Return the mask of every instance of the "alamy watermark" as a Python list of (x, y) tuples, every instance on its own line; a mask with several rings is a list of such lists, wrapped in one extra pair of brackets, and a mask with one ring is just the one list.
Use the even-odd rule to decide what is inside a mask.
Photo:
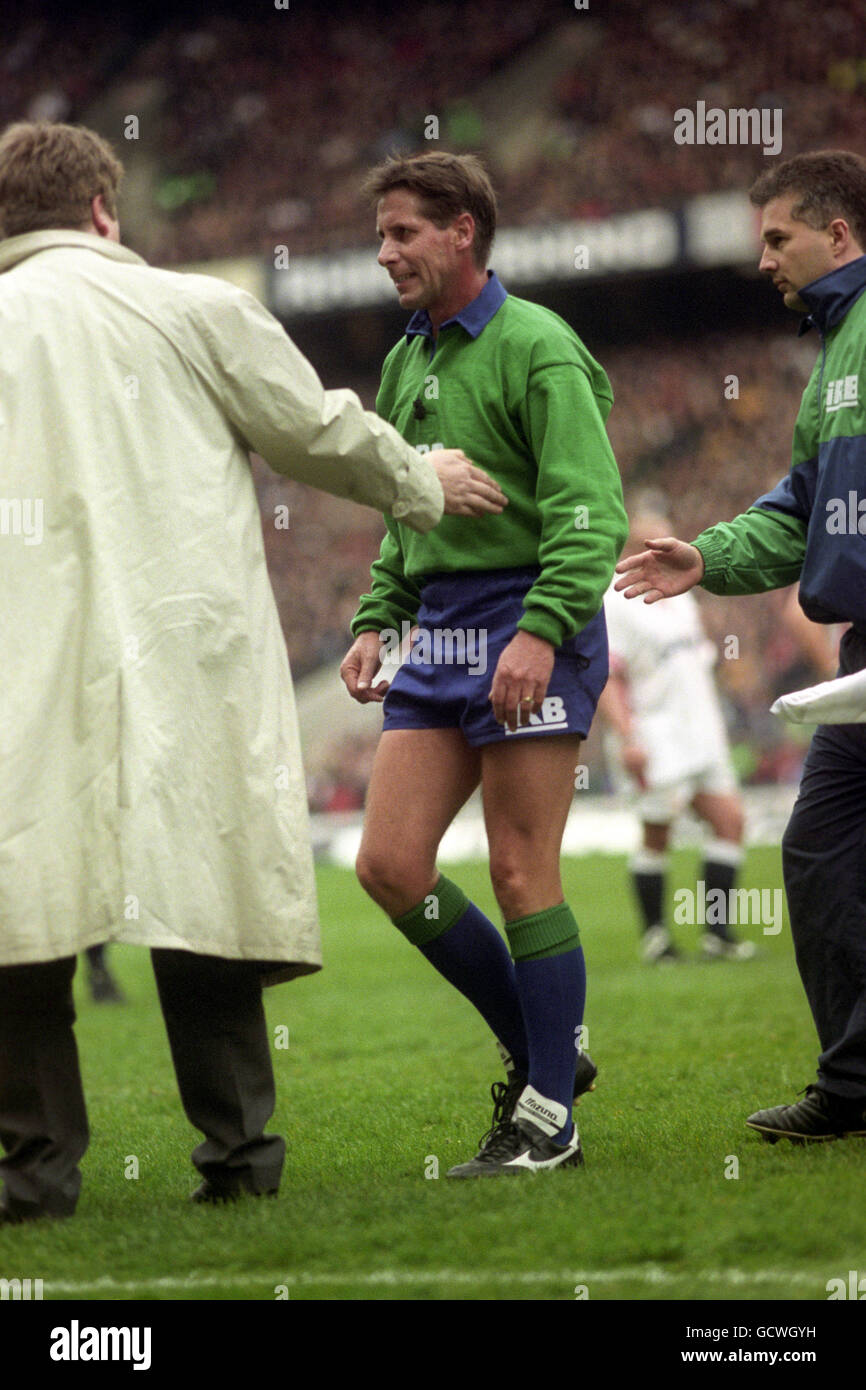
[(854, 489), (848, 491), (847, 498), (837, 497), (829, 498), (825, 505), (827, 513), (825, 524), (828, 534), (835, 535), (843, 534), (858, 535), (866, 535), (866, 497), (861, 498)]
[(858, 1270), (849, 1270), (847, 1280), (839, 1277), (828, 1280), (825, 1287), (829, 1301), (846, 1299), (860, 1301), (866, 1300), (866, 1276), (861, 1276)]
[(698, 100), (694, 111), (689, 108), (680, 108), (674, 112), (674, 142), (680, 145), (760, 145), (765, 156), (778, 154), (782, 147), (782, 108), (732, 108), (727, 110), (714, 107), (708, 109), (705, 101)]
[(23, 536), (25, 545), (40, 545), (43, 538), (43, 514), (44, 504), (42, 498), (0, 498), (0, 536)]
[[(469, 675), (484, 675), (487, 670), (487, 631), (483, 628), (421, 628), (414, 629), (415, 635), (405, 658), (412, 665), (454, 665), (465, 666)], [(401, 652), (413, 631), (413, 625), (404, 619), (400, 632), (393, 628), (381, 629), (379, 661), (400, 660)]]
[(707, 891), (705, 882), (699, 879), (696, 891), (684, 888), (674, 892), (674, 923), (681, 925), (761, 925), (765, 935), (776, 935), (781, 931), (783, 909), (781, 889), (733, 888), (727, 891), (719, 888)]
[(146, 1326), (81, 1326), (76, 1318), (68, 1326), (60, 1325), (52, 1329), (49, 1356), (54, 1361), (117, 1361), (132, 1362), (133, 1370), (149, 1370), (151, 1363), (152, 1329)]
[(27, 1278), (14, 1277), (10, 1279), (0, 1277), (0, 1301), (19, 1301), (42, 1300), (44, 1295), (42, 1278)]

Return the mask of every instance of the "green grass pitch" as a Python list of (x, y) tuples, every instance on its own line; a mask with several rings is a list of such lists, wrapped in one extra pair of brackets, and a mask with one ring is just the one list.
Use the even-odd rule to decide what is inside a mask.
[[(866, 1140), (800, 1147), (764, 1144), (742, 1124), (752, 1109), (787, 1101), (813, 1077), (817, 1044), (795, 967), (787, 920), (777, 937), (746, 927), (762, 949), (751, 963), (700, 963), (695, 957), (698, 927), (674, 929), (692, 958), (677, 967), (650, 970), (638, 962), (635, 918), (622, 856), (595, 856), (565, 861), (566, 893), (579, 921), (589, 969), (588, 1046), (600, 1068), (598, 1086), (576, 1109), (587, 1158), (585, 1170), (462, 1184), (445, 1180), (447, 1168), (471, 1155), (490, 1118), (489, 1086), (501, 1076), (491, 1037), (471, 1007), (432, 971), (367, 900), (349, 872), (324, 866), (319, 873), (326, 970), (266, 994), (278, 1085), (278, 1107), (272, 1127), (287, 1135), (289, 1153), (280, 1196), (221, 1209), (192, 1208), (185, 1199), (198, 1180), (188, 1158), (197, 1138), (180, 1109), (146, 951), (116, 949), (111, 958), (130, 1000), (126, 1008), (91, 1005), (78, 972), (78, 1036), (93, 1131), (78, 1214), (72, 1221), (0, 1232), (0, 1275), (42, 1277), (46, 1299), (443, 1300), (827, 1299), (826, 1282), (862, 1265), (866, 1219), (862, 1195)], [(780, 886), (779, 852), (753, 849), (741, 880), (743, 886)], [(448, 872), (497, 920), (485, 866), (475, 862)], [(677, 854), (671, 881), (686, 883), (698, 874), (693, 854)]]

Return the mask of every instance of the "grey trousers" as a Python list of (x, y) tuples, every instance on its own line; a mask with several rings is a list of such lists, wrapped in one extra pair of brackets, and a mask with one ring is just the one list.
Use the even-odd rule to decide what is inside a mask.
[[(259, 965), (161, 949), (150, 952), (182, 1102), (189, 1121), (206, 1136), (191, 1157), (200, 1172), (217, 1190), (263, 1192), (277, 1189), (286, 1151), (281, 1137), (263, 1134), (275, 1106), (274, 1077), (262, 999)], [(0, 1140), (6, 1155), (0, 1161), (4, 1206), (15, 1216), (70, 1215), (75, 1209), (81, 1184), (79, 1164), (90, 1138), (73, 1025), (75, 1021), (72, 986), (77, 959), (71, 957), (50, 962), (0, 967)]]

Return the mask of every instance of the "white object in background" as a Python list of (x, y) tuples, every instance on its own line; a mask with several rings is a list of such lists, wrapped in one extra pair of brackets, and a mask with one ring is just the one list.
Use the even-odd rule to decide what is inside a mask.
[(777, 699), (771, 707), (771, 711), (793, 723), (812, 725), (833, 724), (866, 723), (866, 670), (861, 670), (850, 675), (827, 681), (799, 691), (792, 692)]

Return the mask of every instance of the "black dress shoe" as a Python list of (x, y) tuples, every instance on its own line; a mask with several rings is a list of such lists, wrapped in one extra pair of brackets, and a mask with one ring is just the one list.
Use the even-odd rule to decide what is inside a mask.
[(0, 1204), (0, 1227), (15, 1225), (23, 1224), (29, 1219), (23, 1216), (14, 1215)]
[(32, 1204), (25, 1204), (18, 1202), (10, 1202), (0, 1202), (0, 1227), (27, 1224), (42, 1220), (52, 1220), (63, 1219), (72, 1215), (72, 1211), (54, 1212)]
[(806, 1088), (805, 1098), (796, 1104), (779, 1106), (754, 1113), (745, 1121), (749, 1127), (759, 1132), (764, 1140), (773, 1143), (782, 1138), (798, 1143), (830, 1141), (840, 1138), (866, 1136), (866, 1099), (852, 1100), (832, 1095), (813, 1084)]

